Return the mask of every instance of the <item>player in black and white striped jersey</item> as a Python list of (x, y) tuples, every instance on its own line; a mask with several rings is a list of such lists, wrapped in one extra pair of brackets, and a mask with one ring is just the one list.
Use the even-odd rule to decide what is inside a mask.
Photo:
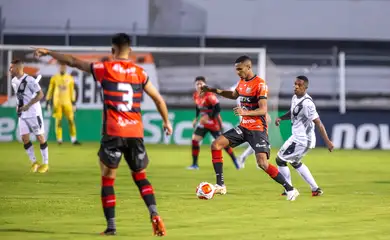
[[(21, 136), (26, 151), (32, 164), (31, 171), (43, 173), (48, 171), (48, 148), (44, 133), (44, 126), (41, 106), (39, 101), (43, 98), (44, 95), (38, 82), (34, 77), (30, 76), (23, 71), (24, 65), (21, 60), (13, 60), (9, 70), (12, 77), (12, 87), (16, 95), (19, 133)], [(40, 147), (42, 156), (42, 163), (40, 166), (36, 159), (33, 146), (30, 140), (30, 133), (33, 133), (37, 138), (40, 143)]]
[(296, 77), (294, 88), (295, 95), (293, 96), (290, 109), (287, 113), (275, 120), (276, 127), (280, 125), (280, 121), (291, 119), (292, 125), (292, 135), (283, 145), (278, 152), (276, 160), (279, 170), (291, 186), (291, 175), (287, 163), (290, 163), (293, 168), (295, 168), (302, 178), (310, 185), (312, 192), (312, 196), (319, 196), (323, 194), (322, 190), (317, 184), (308, 167), (302, 162), (302, 158), (306, 155), (309, 150), (315, 147), (316, 143), (316, 138), (314, 128), (317, 127), (326, 145), (330, 152), (333, 151), (334, 146), (328, 137), (326, 130), (320, 119), (319, 115), (316, 110), (316, 107), (310, 95), (306, 93), (309, 83), (309, 79), (305, 76), (301, 75)]

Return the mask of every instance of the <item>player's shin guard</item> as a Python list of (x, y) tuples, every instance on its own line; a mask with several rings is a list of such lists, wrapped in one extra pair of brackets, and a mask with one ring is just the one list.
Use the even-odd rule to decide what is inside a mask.
[(25, 149), (28, 156), (31, 162), (31, 163), (35, 163), (36, 161), (35, 153), (34, 152), (34, 148), (30, 140), (28, 143), (24, 144), (24, 149)]
[(47, 142), (42, 143), (44, 144), (40, 144), (40, 152), (41, 150), (42, 160), (43, 164), (48, 164), (49, 160), (49, 158), (48, 147)]
[(225, 185), (224, 184), (223, 169), (223, 163), (222, 150), (212, 150), (212, 161), (213, 165), (216, 175), (216, 183), (221, 186)]
[(195, 140), (192, 140), (192, 152), (193, 166), (197, 166), (198, 164), (198, 157), (200, 149), (199, 142)]
[(146, 173), (144, 172), (133, 172), (132, 175), (133, 179), (136, 184), (145, 203), (149, 211), (151, 216), (155, 216), (158, 215), (157, 210), (153, 187), (146, 177)]
[(285, 178), (278, 170), (278, 168), (271, 164), (270, 163), (267, 169), (268, 170), (265, 170), (267, 174), (277, 182), (283, 186), (286, 190), (286, 191), (290, 191), (293, 190), (293, 187), (287, 182)]
[(306, 165), (302, 163), (300, 163), (292, 165), (297, 171), (300, 175), (310, 186), (312, 190), (313, 191), (314, 191), (318, 189), (318, 186), (314, 178), (309, 169)]
[(101, 191), (101, 197), (104, 214), (107, 222), (107, 229), (110, 230), (114, 230), (116, 229), (115, 220), (115, 212), (116, 198), (114, 190), (114, 185), (115, 179), (102, 176)]
[(228, 153), (232, 160), (236, 168), (237, 169), (241, 168), (240, 167), (238, 163), (232, 148), (231, 147), (227, 147), (226, 146), (225, 151)]
[(287, 182), (291, 185), (292, 185), (291, 175), (289, 167), (288, 167), (286, 162), (282, 160), (278, 157), (276, 159), (276, 164), (277, 162), (279, 172), (284, 176)]

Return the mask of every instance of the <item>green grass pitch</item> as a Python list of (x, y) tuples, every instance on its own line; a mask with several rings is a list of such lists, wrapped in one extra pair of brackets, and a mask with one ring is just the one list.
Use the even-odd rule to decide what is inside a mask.
[[(390, 182), (389, 151), (347, 151), (337, 150), (331, 154), (324, 149), (316, 149), (310, 152), (304, 160), (325, 192), (322, 197), (311, 197), (310, 189), (292, 168), (293, 183), (299, 189), (301, 194), (295, 202), (289, 202), (280, 196), (281, 187), (255, 166), (254, 156), (250, 158), (245, 169), (239, 171), (235, 170), (229, 158), (225, 155), (225, 176), (228, 192), (225, 196), (218, 195), (209, 201), (197, 199), (195, 193), (196, 185), (202, 181), (215, 182), (208, 146), (202, 146), (200, 154), (200, 171), (189, 171), (185, 169), (191, 162), (190, 146), (160, 145), (148, 145), (147, 150), (151, 162), (148, 168), (148, 177), (155, 189), (159, 211), (165, 222), (167, 229), (167, 239), (280, 239), (302, 240), (307, 239), (357, 240), (390, 239)], [(18, 143), (0, 143), (0, 240), (29, 239), (101, 239), (97, 234), (106, 228), (100, 201), (100, 176), (96, 154), (99, 143), (87, 143), (80, 147), (75, 147), (68, 144), (58, 146), (53, 143), (49, 145), (50, 157), (50, 170), (47, 174), (28, 173), (30, 165), (22, 145)], [(117, 206), (116, 210), (117, 216), (118, 235), (114, 239), (153, 239), (147, 210), (131, 177), (126, 163), (122, 160), (116, 182)], [(35, 150), (40, 160), (39, 147), (35, 142)], [(273, 163), (277, 148), (273, 149), (271, 161)]]

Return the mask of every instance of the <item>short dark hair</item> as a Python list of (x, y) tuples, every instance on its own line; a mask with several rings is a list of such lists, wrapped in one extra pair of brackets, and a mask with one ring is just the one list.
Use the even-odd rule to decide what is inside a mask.
[(200, 81), (204, 81), (202, 82), (206, 83), (206, 80), (204, 76), (198, 76), (195, 78), (195, 82)]
[(23, 64), (23, 61), (20, 59), (15, 59), (11, 61), (11, 64)]
[(117, 33), (119, 34), (115, 34), (112, 38), (112, 44), (118, 47), (118, 48), (122, 48), (129, 47), (131, 44), (130, 36), (124, 33)]
[(307, 77), (303, 75), (298, 76), (296, 78), (300, 80), (304, 81), (304, 84), (307, 88), (309, 84), (309, 81)]
[(238, 57), (235, 61), (236, 65), (237, 63), (241, 63), (247, 61), (252, 61), (250, 57), (246, 55), (245, 55)]

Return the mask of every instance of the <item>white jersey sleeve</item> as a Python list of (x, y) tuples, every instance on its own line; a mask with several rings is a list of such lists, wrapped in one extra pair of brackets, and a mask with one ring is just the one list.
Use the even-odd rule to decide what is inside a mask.
[(305, 101), (303, 105), (304, 109), (304, 114), (308, 119), (312, 121), (318, 118), (319, 118), (319, 114), (317, 113), (315, 104), (310, 100), (305, 100)]
[(26, 80), (27, 80), (27, 86), (30, 90), (32, 93), (36, 93), (41, 90), (41, 88), (38, 82), (37, 80), (36, 82), (36, 79), (30, 76), (28, 76)]

